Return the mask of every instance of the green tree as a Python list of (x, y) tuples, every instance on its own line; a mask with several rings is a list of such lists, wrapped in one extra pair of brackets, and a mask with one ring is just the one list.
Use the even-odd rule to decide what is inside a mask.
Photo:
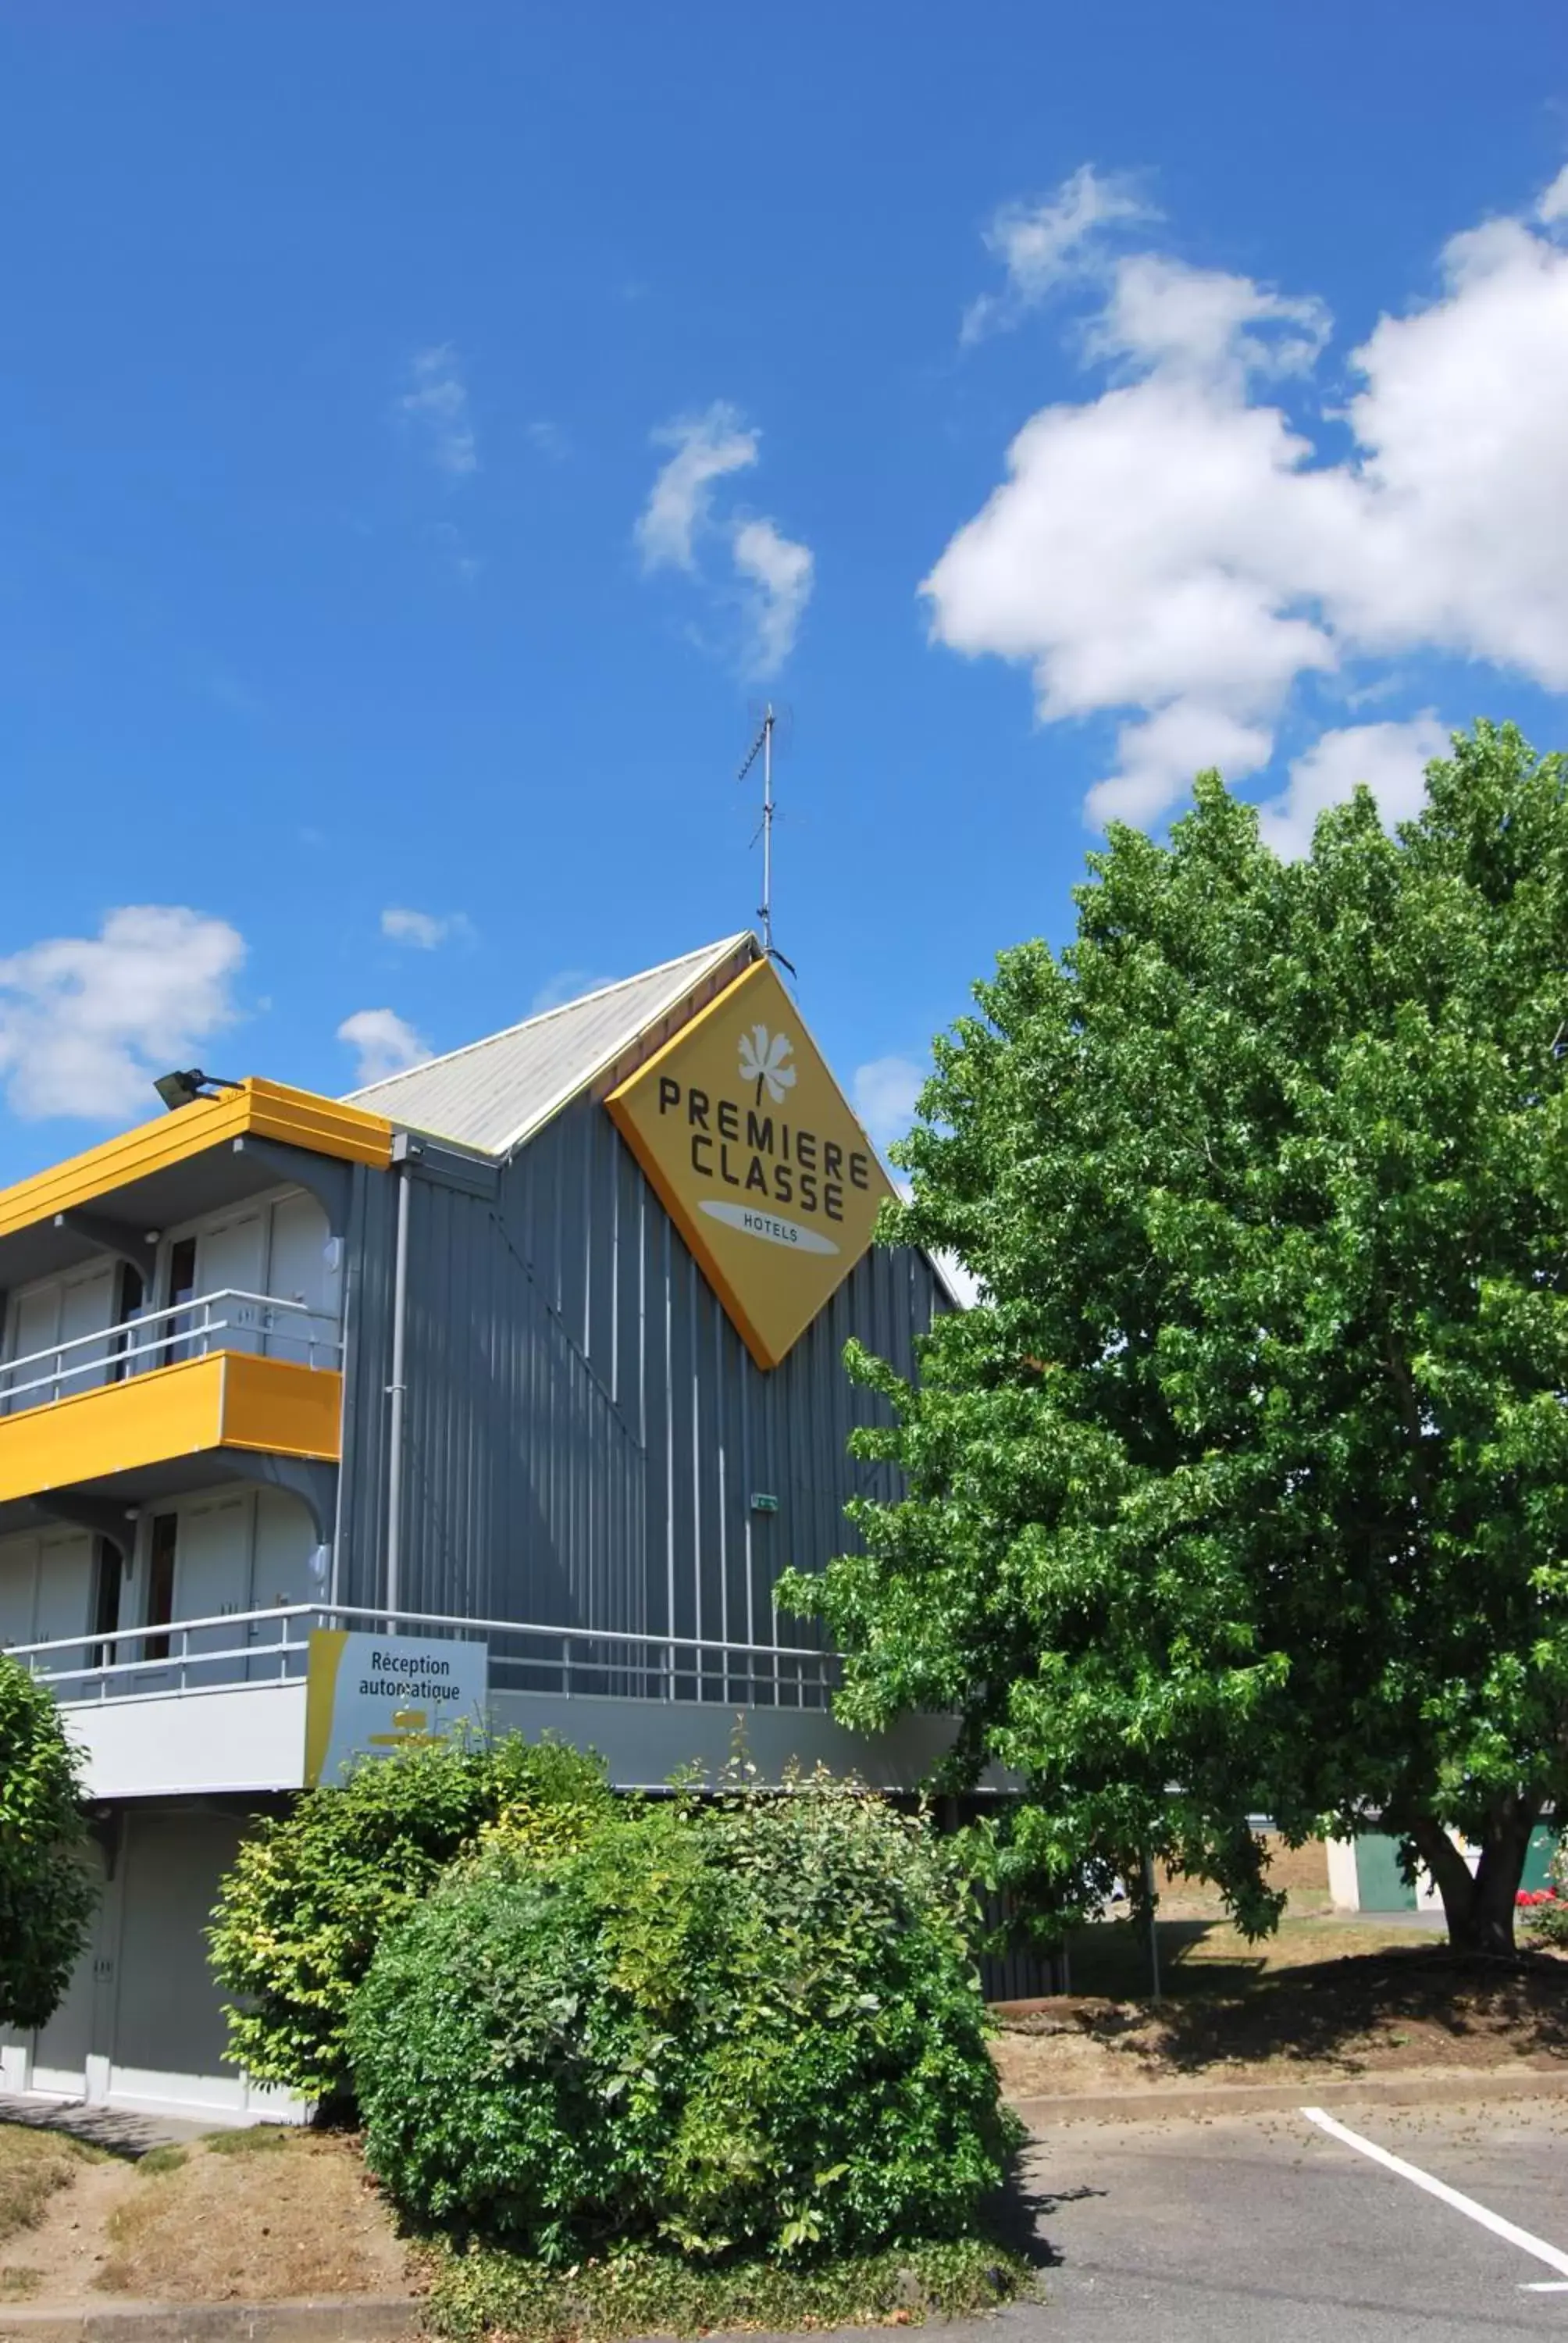
[[(958, 1714), (952, 1783), (1007, 1765), (1028, 1793), (993, 1842), (995, 1874), (1069, 1909), (1146, 1848), (1220, 1884), (1250, 1930), (1278, 1917), (1249, 1815), (1270, 1812), (1288, 1836), (1381, 1824), (1434, 1873), (1457, 1946), (1511, 1949), (1514, 1899), (1533, 1823), (1568, 1793), (1568, 770), (1505, 728), (1481, 725), (1429, 769), (1426, 809), (1391, 839), (1366, 792), (1321, 819), (1310, 859), (1284, 864), (1261, 843), (1254, 814), (1209, 773), (1167, 847), (1119, 827), (1079, 890), (1076, 940), (1010, 950), (937, 1054), (904, 1159), (914, 1198), (886, 1212), (883, 1240), (953, 1250), (981, 1280), (981, 1304), (936, 1326), (913, 1388), (860, 1351), (851, 1367), (890, 1402), (890, 1424), (857, 1435), (858, 1453), (900, 1466), (908, 1494), (853, 1508), (866, 1550), (783, 1584), (780, 1600), (823, 1615), (847, 1658), (840, 1714), (865, 1727), (912, 1708)], [(1481, 1846), (1473, 1881), (1445, 1825)]]
[(31, 2029), (45, 2023), (61, 1998), (85, 1938), (95, 1893), (87, 1864), (78, 1757), (66, 1737), (54, 1697), (13, 1659), (0, 1652), (0, 2024)]

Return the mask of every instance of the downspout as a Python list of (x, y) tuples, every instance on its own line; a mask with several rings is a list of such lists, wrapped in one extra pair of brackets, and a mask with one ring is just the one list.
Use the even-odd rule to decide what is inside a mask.
[(408, 1240), (410, 1197), (409, 1158), (417, 1151), (407, 1132), (399, 1132), (393, 1141), (393, 1161), (397, 1187), (394, 1270), (391, 1381), (388, 1386), (389, 1398), (386, 1585), (387, 1627), (389, 1634), (397, 1633), (396, 1614), (401, 1602), (404, 1456), (407, 1389), (406, 1373)]

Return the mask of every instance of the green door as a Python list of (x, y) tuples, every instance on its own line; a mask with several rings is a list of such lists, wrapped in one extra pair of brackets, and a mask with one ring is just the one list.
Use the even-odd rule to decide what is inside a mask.
[(1358, 1837), (1355, 1843), (1359, 1906), (1362, 1912), (1390, 1912), (1416, 1908), (1416, 1890), (1401, 1878), (1397, 1859), (1399, 1841), (1384, 1834), (1369, 1834)]
[(1550, 1865), (1558, 1837), (1555, 1825), (1539, 1824), (1533, 1833), (1521, 1882), (1522, 1889), (1525, 1891), (1540, 1890), (1550, 1885)]

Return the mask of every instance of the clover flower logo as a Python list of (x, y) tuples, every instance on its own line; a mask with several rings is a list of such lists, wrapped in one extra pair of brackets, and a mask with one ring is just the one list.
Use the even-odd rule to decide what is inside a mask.
[(796, 1069), (787, 1062), (792, 1055), (792, 1043), (783, 1033), (770, 1035), (766, 1026), (759, 1023), (741, 1037), (739, 1047), (739, 1069), (741, 1081), (756, 1084), (756, 1103), (760, 1106), (764, 1087), (771, 1102), (780, 1105), (797, 1080)]

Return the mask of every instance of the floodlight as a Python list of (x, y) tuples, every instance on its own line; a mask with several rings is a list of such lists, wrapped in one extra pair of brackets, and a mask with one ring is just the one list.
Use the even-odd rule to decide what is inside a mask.
[(226, 1078), (210, 1076), (199, 1069), (175, 1070), (155, 1081), (154, 1086), (166, 1108), (173, 1112), (219, 1089), (241, 1087), (239, 1083)]

